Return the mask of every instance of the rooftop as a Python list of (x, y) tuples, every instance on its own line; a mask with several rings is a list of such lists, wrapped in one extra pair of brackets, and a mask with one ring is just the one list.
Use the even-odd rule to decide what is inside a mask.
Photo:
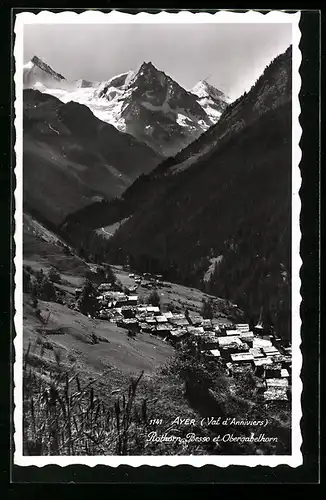
[(266, 380), (266, 384), (268, 388), (271, 387), (287, 387), (288, 385), (288, 380), (285, 378), (271, 378)]
[(219, 337), (217, 338), (219, 345), (224, 346), (234, 343), (241, 345), (243, 344), (239, 336), (222, 336), (224, 337)]
[(156, 319), (157, 322), (160, 323), (166, 323), (168, 321), (166, 317), (162, 315), (161, 316), (157, 316)]
[(188, 332), (186, 330), (182, 329), (176, 329), (172, 331), (171, 330), (171, 335), (175, 337), (179, 337), (184, 335)]
[(258, 358), (263, 358), (265, 357), (261, 349), (259, 348), (250, 348), (249, 351), (253, 356), (255, 359)]
[(272, 365), (273, 363), (272, 359), (268, 357), (264, 357), (260, 359), (254, 359), (254, 364), (257, 368), (259, 366)]
[(160, 310), (158, 306), (147, 306), (146, 308), (147, 312), (160, 312)]
[(249, 362), (254, 360), (254, 358), (252, 354), (248, 352), (249, 353), (246, 352), (242, 353), (231, 354), (231, 357), (232, 361), (237, 362), (244, 361)]
[(169, 331), (170, 329), (170, 327), (166, 324), (157, 324), (156, 326), (156, 330), (159, 331)]
[(226, 332), (225, 332), (227, 336), (238, 336), (240, 335), (240, 331), (235, 329), (231, 329), (233, 330), (226, 330)]
[(220, 351), (218, 349), (214, 349), (209, 351), (214, 357), (220, 357), (221, 355)]
[(270, 340), (266, 340), (256, 337), (254, 337), (253, 340), (253, 347), (257, 347), (261, 348), (266, 347), (270, 347), (272, 346), (272, 342)]
[(253, 340), (254, 336), (254, 333), (250, 331), (248, 331), (244, 332), (240, 331), (240, 338), (252, 338)]

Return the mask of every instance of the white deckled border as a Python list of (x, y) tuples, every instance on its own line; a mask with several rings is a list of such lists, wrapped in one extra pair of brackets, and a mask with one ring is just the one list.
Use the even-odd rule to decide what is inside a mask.
[[(301, 342), (300, 293), (300, 270), (302, 262), (300, 255), (301, 232), (300, 227), (300, 214), (301, 202), (299, 192), (301, 181), (299, 165), (301, 158), (301, 150), (299, 146), (302, 131), (299, 121), (300, 111), (299, 93), (301, 86), (301, 78), (299, 72), (301, 61), (301, 53), (299, 47), (301, 33), (299, 28), (300, 12), (286, 13), (279, 11), (274, 11), (264, 14), (254, 11), (249, 11), (245, 13), (221, 11), (214, 14), (205, 12), (195, 13), (184, 11), (173, 13), (161, 12), (157, 14), (141, 13), (135, 15), (114, 11), (106, 14), (96, 10), (89, 10), (80, 14), (70, 11), (55, 13), (46, 10), (36, 14), (28, 12), (17, 14), (15, 25), (15, 44), (14, 51), (16, 70), (14, 78), (16, 95), (14, 124), (16, 132), (15, 151), (16, 155), (15, 224), (15, 240), (16, 252), (14, 260), (15, 270), (15, 288), (14, 299), (16, 313), (14, 319), (16, 336), (14, 340), (15, 357), (14, 376), (14, 439), (15, 443), (14, 464), (19, 466), (74, 465), (86, 465), (92, 467), (99, 465), (114, 467), (125, 465), (136, 467), (146, 465), (157, 467), (164, 466), (190, 465), (196, 467), (211, 465), (226, 467), (230, 465), (261, 466), (275, 467), (279, 465), (300, 466), (303, 462), (301, 450), (302, 440), (300, 425), (302, 414), (301, 402), (302, 382), (300, 375), (302, 366)], [(23, 361), (23, 316), (22, 293), (23, 247), (23, 163), (22, 133), (23, 31), (24, 24), (107, 24), (132, 24), (229, 23), (285, 23), (292, 24), (292, 69), (293, 73), (292, 104), (292, 289), (292, 359), (293, 375), (292, 398), (292, 454), (283, 456), (250, 456), (246, 455), (236, 456), (95, 456), (23, 456), (23, 440), (22, 417), (23, 404), (22, 383)]]

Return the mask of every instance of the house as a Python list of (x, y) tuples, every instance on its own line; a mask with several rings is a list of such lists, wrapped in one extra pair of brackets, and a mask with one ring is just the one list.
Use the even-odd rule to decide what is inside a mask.
[(265, 377), (265, 372), (266, 368), (272, 365), (273, 363), (272, 359), (268, 357), (263, 357), (265, 358), (254, 359), (253, 365), (254, 364), (255, 375), (261, 377)]
[(253, 332), (247, 331), (249, 332), (241, 332), (240, 335), (240, 339), (244, 342), (245, 342), (251, 347), (253, 347), (253, 344), (254, 336)]
[(287, 358), (287, 357), (282, 354), (278, 353), (279, 354), (272, 353), (273, 361), (277, 363), (282, 363), (282, 365), (284, 364)]
[(271, 358), (267, 357), (262, 357), (264, 358), (256, 359), (254, 357), (254, 365), (255, 367), (259, 367), (264, 366), (262, 367), (268, 366), (273, 364), (273, 362)]
[(156, 325), (156, 320), (154, 316), (147, 316), (145, 319), (145, 321), (147, 324)]
[(203, 350), (209, 350), (217, 348), (219, 344), (218, 344), (217, 340), (219, 339), (213, 335), (205, 335), (200, 338), (200, 345)]
[(163, 324), (161, 323), (167, 323), (168, 321), (168, 320), (165, 315), (160, 315), (162, 316), (156, 316), (156, 319), (157, 323)]
[(154, 333), (156, 331), (155, 326), (156, 325), (151, 325), (146, 323), (142, 323), (141, 326), (141, 328), (142, 332), (147, 333)]
[(112, 288), (112, 283), (103, 283), (99, 285), (98, 290), (98, 291), (102, 292), (103, 291), (110, 291)]
[(185, 314), (181, 313), (173, 313), (173, 319), (185, 319)]
[(271, 387), (265, 391), (263, 396), (265, 401), (288, 401), (287, 390), (287, 388), (281, 387)]
[(282, 368), (281, 364), (274, 364), (273, 362), (273, 364), (265, 368), (265, 378), (280, 378), (281, 376), (281, 372)]
[(141, 322), (145, 322), (146, 314), (142, 314), (144, 313), (140, 314), (135, 314), (136, 319)]
[(292, 366), (292, 356), (285, 356), (283, 360), (283, 362), (285, 366), (285, 367), (289, 367)]
[(265, 358), (265, 356), (261, 349), (259, 348), (250, 348), (249, 351), (253, 356), (255, 361), (257, 359)]
[(190, 321), (193, 326), (201, 326), (202, 324), (203, 318), (200, 316), (190, 316)]
[(279, 355), (280, 353), (277, 348), (273, 347), (275, 346), (271, 346), (269, 347), (263, 347), (262, 349), (264, 353), (266, 356), (270, 356)]
[(235, 329), (229, 330), (231, 329), (227, 329), (226, 331), (225, 329), (225, 334), (228, 336), (240, 336), (240, 331)]
[(270, 379), (266, 379), (265, 383), (267, 388), (274, 387), (288, 387), (288, 380), (285, 378), (268, 378)]
[(237, 324), (235, 325), (236, 329), (238, 329), (245, 332), (245, 331), (249, 331), (249, 324)]
[(272, 347), (272, 342), (269, 340), (265, 340), (258, 337), (254, 337), (253, 340), (253, 347), (261, 348), (268, 347)]
[(186, 318), (180, 319), (176, 319), (172, 318), (174, 319), (170, 320), (170, 323), (178, 327), (185, 327), (189, 325), (189, 323), (187, 319)]
[(172, 344), (175, 345), (179, 344), (181, 342), (185, 339), (188, 334), (186, 330), (182, 328), (178, 329), (175, 329), (171, 330), (170, 335), (170, 339)]
[(156, 327), (155, 331), (157, 335), (169, 338), (171, 334), (171, 326), (167, 324), (157, 324)]
[(148, 313), (152, 314), (151, 313), (155, 315), (160, 315), (160, 308), (157, 306), (147, 306), (146, 309), (147, 313)]
[(248, 362), (252, 362), (254, 359), (253, 355), (249, 352), (244, 352), (242, 353), (235, 353), (230, 355), (231, 357), (232, 362), (241, 363)]
[(170, 311), (168, 311), (161, 314), (163, 315), (168, 319), (172, 318), (173, 317), (173, 313)]
[(122, 298), (115, 301), (115, 307), (118, 308), (123, 307), (121, 306), (127, 305), (127, 298)]
[(189, 324), (186, 328), (188, 333), (191, 335), (196, 336), (200, 336), (204, 335), (204, 329), (203, 327), (199, 327), (189, 326)]
[(284, 378), (289, 378), (290, 376), (289, 372), (286, 368), (282, 368), (281, 371), (281, 377)]
[(138, 302), (138, 296), (136, 295), (131, 295), (127, 297), (127, 301), (128, 305), (132, 305), (136, 306)]
[(254, 338), (254, 334), (253, 332), (248, 330), (249, 331), (243, 332), (240, 330), (240, 338), (249, 338), (253, 339)]
[(172, 331), (171, 325), (167, 323), (163, 323), (165, 324), (157, 324), (156, 326), (156, 330), (159, 331), (163, 331), (168, 332)]
[(217, 337), (218, 345), (221, 351), (221, 355), (225, 358), (229, 360), (230, 354), (237, 353), (241, 352), (246, 349), (246, 348), (245, 344), (241, 341), (239, 337), (234, 336), (232, 337)]
[(242, 346), (243, 344), (239, 336), (223, 336), (221, 337), (217, 337), (217, 341), (219, 346), (221, 347), (225, 347), (230, 346), (233, 344), (237, 345), (238, 346)]
[(221, 355), (221, 354), (220, 350), (216, 349), (213, 349), (209, 350), (209, 354), (210, 352), (215, 358), (219, 358)]

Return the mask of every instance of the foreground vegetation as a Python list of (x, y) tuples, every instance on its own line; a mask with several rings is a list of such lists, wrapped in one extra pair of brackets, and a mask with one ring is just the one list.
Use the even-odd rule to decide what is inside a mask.
[(113, 405), (107, 406), (94, 392), (93, 386), (95, 380), (82, 384), (77, 374), (61, 365), (60, 358), (58, 352), (54, 350), (55, 364), (49, 363), (43, 356), (45, 343), (40, 341), (41, 349), (39, 353), (31, 352), (30, 346), (25, 355), (24, 364), (24, 453), (28, 455), (95, 455), (110, 454), (125, 455), (138, 448), (143, 446), (143, 435), (139, 433), (139, 428), (146, 428), (147, 419), (145, 402), (138, 408), (134, 403), (136, 390), (143, 373), (136, 379), (131, 379), (127, 395), (117, 399)]
[[(88, 380), (76, 370), (73, 358), (69, 358), (70, 362), (63, 361), (56, 346), (40, 335), (36, 342), (28, 347), (24, 357), (24, 455), (167, 455), (202, 454), (290, 454), (290, 411), (288, 403), (265, 404), (260, 396), (262, 383), (249, 371), (230, 376), (221, 362), (207, 360), (189, 343), (178, 350), (170, 360), (152, 376), (144, 376), (143, 371), (137, 376), (121, 382), (121, 387), (107, 395), (98, 386), (99, 379)], [(276, 438), (275, 442), (259, 444), (245, 441), (253, 433), (257, 436), (262, 434)], [(216, 439), (222, 435), (230, 435), (245, 442), (221, 442)], [(231, 419), (262, 422), (261, 424), (239, 426)], [(218, 419), (230, 419), (227, 426), (215, 425)], [(177, 417), (187, 420), (185, 426), (176, 421)], [(158, 442), (149, 438), (153, 435), (157, 436)], [(168, 436), (165, 440), (159, 441), (162, 436)]]
[[(24, 368), (24, 455), (129, 455), (286, 454), (290, 452), (290, 406), (288, 402), (265, 403), (262, 398), (262, 381), (250, 370), (238, 373), (230, 373), (223, 361), (212, 360), (189, 342), (174, 352), (166, 343), (143, 334), (132, 340), (114, 325), (89, 318), (81, 313), (81, 308), (87, 315), (93, 303), (90, 294), (80, 295), (79, 311), (75, 311), (76, 299), (73, 293), (74, 289), (68, 286), (69, 276), (46, 264), (45, 272), (26, 265), (24, 269), (24, 341), (25, 345)], [(218, 441), (218, 435), (228, 434), (247, 439), (253, 431), (257, 435), (261, 433), (277, 438), (276, 442), (261, 443)], [(232, 418), (262, 421), (268, 420), (268, 426), (232, 424)], [(207, 317), (216, 316), (215, 306), (208, 300), (202, 303), (202, 314)], [(119, 281), (109, 267), (104, 277), (98, 276), (99, 282), (107, 277), (119, 285)], [(223, 429), (206, 417), (230, 419)], [(175, 439), (157, 441), (148, 439), (152, 432), (159, 436)], [(176, 423), (177, 417), (186, 420), (187, 424)], [(90, 284), (87, 280), (82, 288), (86, 292)], [(197, 305), (200, 310), (200, 299)]]

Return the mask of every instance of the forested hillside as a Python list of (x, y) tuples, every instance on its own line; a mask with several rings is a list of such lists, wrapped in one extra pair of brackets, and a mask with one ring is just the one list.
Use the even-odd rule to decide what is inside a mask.
[[(291, 206), (291, 135), (292, 131), (291, 90), (292, 77), (291, 52), (291, 47), (269, 65), (249, 93), (245, 94), (225, 111), (218, 123), (177, 156), (166, 160), (147, 176), (142, 176), (116, 201), (100, 204), (75, 215), (66, 221), (70, 232), (86, 227), (97, 227), (130, 217), (108, 242), (106, 253), (112, 260), (121, 263), (127, 259), (135, 269), (162, 272), (169, 279), (204, 288), (210, 292), (238, 303), (241, 308), (247, 311), (253, 321), (257, 320), (262, 307), (264, 321), (276, 327), (279, 334), (287, 338), (290, 332)], [(217, 262), (209, 279), (204, 280), (204, 276), (212, 262)]]

